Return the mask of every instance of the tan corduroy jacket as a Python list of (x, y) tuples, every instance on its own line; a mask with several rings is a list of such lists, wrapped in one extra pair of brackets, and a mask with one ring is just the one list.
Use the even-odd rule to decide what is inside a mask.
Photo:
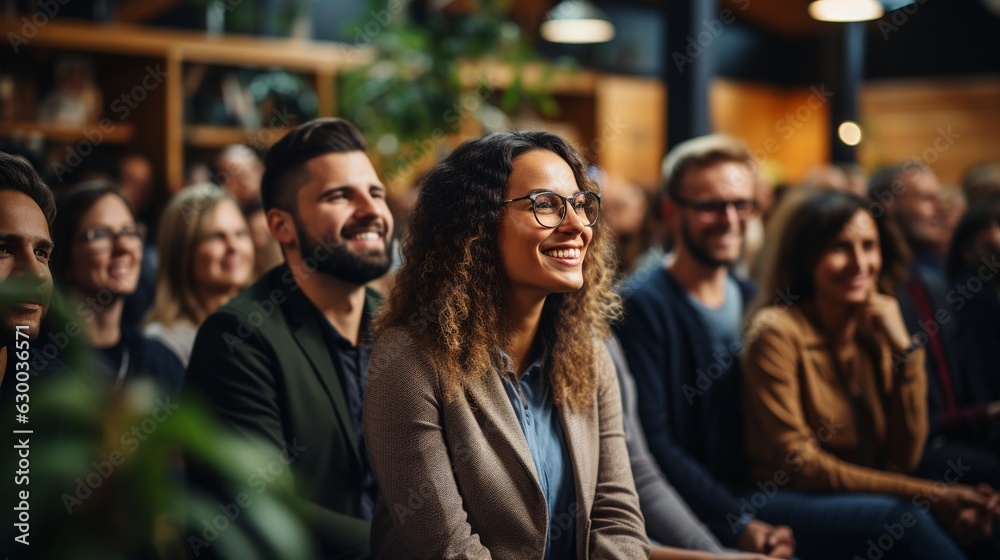
[[(926, 381), (923, 348), (906, 358), (891, 353), (885, 340), (860, 333), (856, 360), (836, 366), (827, 340), (808, 317), (811, 309), (806, 302), (783, 310), (767, 308), (755, 316), (749, 329), (744, 368), (744, 401), (748, 452), (754, 480), (770, 481), (809, 491), (886, 493), (910, 499), (933, 488), (931, 481), (908, 476), (921, 457), (928, 428), (926, 410)], [(850, 393), (855, 393), (857, 405), (852, 409)]]
[(558, 410), (571, 456), (576, 485), (575, 519), (550, 519), (531, 453), (499, 374), (482, 376), (446, 405), (436, 371), (425, 351), (416, 345), (405, 329), (389, 329), (377, 339), (369, 364), (363, 426), (372, 466), (381, 490), (373, 521), (372, 548), (375, 559), (543, 559), (549, 522), (567, 529), (575, 524), (577, 559), (648, 559), (649, 547), (633, 483), (622, 425), (620, 395), (613, 367), (604, 349), (599, 366), (597, 397), (591, 406), (579, 412)]

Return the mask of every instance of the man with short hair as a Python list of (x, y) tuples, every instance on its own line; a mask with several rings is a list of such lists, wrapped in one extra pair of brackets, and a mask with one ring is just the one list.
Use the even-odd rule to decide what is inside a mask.
[(950, 235), (941, 198), (941, 185), (933, 171), (917, 161), (882, 169), (873, 176), (869, 185), (869, 194), (876, 211), (882, 210), (903, 235), (912, 257), (907, 279), (898, 295), (901, 311), (914, 341), (924, 346), (927, 352), (929, 434), (923, 460), (916, 470), (918, 475), (938, 480), (947, 471), (949, 462), (959, 456), (971, 467), (963, 481), (971, 484), (984, 483), (1000, 489), (1000, 456), (990, 440), (1000, 425), (1000, 402), (987, 403), (983, 389), (984, 376), (993, 375), (993, 371), (979, 371), (961, 350), (965, 343), (983, 343), (959, 340), (958, 331), (958, 311), (952, 283), (946, 277), (942, 258), (937, 252)]
[[(36, 350), (34, 342), (38, 337), (52, 297), (53, 281), (49, 266), (53, 245), (50, 234), (50, 226), (56, 212), (53, 195), (28, 163), (7, 153), (0, 152), (0, 410), (3, 414), (2, 426), (9, 435), (11, 430), (35, 429), (44, 424), (28, 409), (39, 394), (33, 364)], [(12, 497), (28, 491), (27, 485), (28, 476), (18, 463), (27, 447), (18, 442), (34, 440), (32, 450), (37, 451), (40, 444), (35, 436), (18, 434), (12, 442), (14, 449), (5, 450), (0, 465), (6, 472), (15, 473)], [(5, 546), (0, 549), (14, 551), (27, 539), (27, 531), (14, 525), (20, 523), (18, 507), (13, 507), (0, 516), (0, 538)], [(32, 424), (17, 424), (15, 414), (23, 413), (32, 420)], [(44, 531), (44, 525), (37, 523), (31, 527), (32, 539)], [(44, 437), (46, 432), (39, 430), (38, 437)], [(23, 541), (14, 541), (19, 536)]]
[(276, 451), (290, 452), (297, 489), (306, 504), (305, 510), (326, 558), (366, 558), (369, 553), (370, 520), (376, 491), (360, 428), (366, 371), (370, 352), (369, 323), (381, 299), (364, 285), (386, 273), (390, 265), (389, 244), (394, 223), (385, 200), (386, 191), (365, 151), (364, 139), (353, 125), (341, 119), (317, 119), (297, 127), (276, 143), (266, 155), (262, 193), (269, 229), (281, 245), (287, 263), (274, 269), (210, 317), (199, 330), (188, 371), (188, 387), (203, 396), (217, 416), (240, 435), (265, 442)]
[(49, 262), (53, 248), (49, 227), (55, 215), (55, 205), (52, 193), (29, 164), (16, 157), (0, 151), (0, 393), (6, 393), (14, 383), (13, 350), (17, 340), (33, 340), (37, 338), (52, 297), (53, 285)]
[(740, 257), (747, 221), (757, 210), (752, 154), (742, 143), (721, 135), (712, 135), (683, 142), (668, 154), (663, 164), (666, 196), (662, 212), (675, 240), (673, 263), (634, 279), (624, 288), (625, 318), (617, 332), (638, 387), (638, 410), (649, 447), (663, 472), (693, 510), (723, 544), (752, 552), (787, 558), (795, 551), (790, 528), (776, 527), (741, 512), (741, 502), (731, 489), (742, 484), (746, 471), (739, 366), (742, 344), (741, 319), (754, 293), (753, 285), (732, 275), (730, 269)]

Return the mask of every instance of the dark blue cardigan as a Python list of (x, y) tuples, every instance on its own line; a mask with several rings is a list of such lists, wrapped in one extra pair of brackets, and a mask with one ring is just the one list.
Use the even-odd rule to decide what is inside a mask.
[[(735, 352), (715, 356), (708, 328), (680, 285), (665, 267), (627, 282), (622, 292), (625, 308), (624, 320), (616, 329), (638, 388), (638, 410), (649, 447), (662, 470), (696, 514), (724, 544), (731, 545), (738, 538), (749, 518), (733, 527), (727, 519), (727, 515), (739, 517), (741, 504), (732, 489), (744, 485), (746, 474), (740, 367), (742, 340)], [(740, 288), (745, 306), (753, 299), (755, 289), (752, 284), (734, 277)]]

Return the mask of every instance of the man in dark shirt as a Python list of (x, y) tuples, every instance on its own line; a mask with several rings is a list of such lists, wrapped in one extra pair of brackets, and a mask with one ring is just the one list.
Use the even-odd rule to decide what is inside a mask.
[[(32, 364), (32, 342), (37, 339), (52, 296), (53, 282), (48, 262), (54, 246), (50, 235), (50, 225), (56, 210), (52, 194), (28, 163), (0, 151), (0, 410), (4, 432), (9, 438), (12, 431), (25, 430), (25, 435), (15, 433), (10, 447), (1, 455), (0, 464), (5, 473), (14, 473), (3, 488), (9, 491), (14, 507), (8, 507), (0, 518), (0, 549), (30, 555), (29, 546), (45, 529), (31, 517), (34, 526), (24, 523), (23, 515), (35, 515), (35, 510), (27, 511), (27, 503), (39, 504), (39, 490), (30, 487), (30, 469), (25, 470), (19, 461), (32, 451), (38, 454), (38, 441), (30, 432), (42, 425), (30, 410), (31, 398), (37, 399)], [(46, 432), (39, 430), (39, 437)]]
[(197, 334), (186, 381), (189, 392), (200, 394), (219, 418), (238, 434), (267, 444), (276, 455), (290, 457), (296, 486), (324, 558), (367, 558), (375, 488), (360, 428), (361, 409), (370, 344), (368, 324), (379, 303), (379, 296), (365, 285), (388, 271), (393, 220), (386, 204), (385, 191), (366, 153), (363, 138), (353, 125), (340, 119), (317, 119), (297, 127), (274, 145), (266, 155), (262, 194), (270, 231), (280, 244), (286, 260), (205, 321)]
[(996, 488), (1000, 487), (1000, 455), (990, 439), (1000, 427), (1000, 402), (990, 403), (983, 388), (994, 372), (969, 358), (972, 352), (963, 352), (963, 346), (986, 343), (989, 339), (973, 335), (972, 340), (963, 340), (958, 333), (969, 330), (963, 323), (968, 317), (960, 311), (970, 303), (954, 288), (964, 286), (970, 277), (947, 280), (940, 251), (950, 235), (941, 200), (941, 185), (933, 171), (918, 162), (884, 168), (872, 177), (868, 188), (872, 202), (900, 231), (912, 258), (907, 278), (898, 295), (901, 311), (915, 342), (925, 347), (930, 432), (921, 464), (917, 467), (916, 475), (937, 480), (941, 478), (951, 462), (959, 457), (971, 467), (962, 480), (971, 484), (987, 483)]
[(794, 552), (794, 540), (788, 527), (775, 527), (746, 512), (733, 488), (742, 484), (745, 471), (739, 362), (741, 343), (740, 320), (753, 295), (753, 286), (732, 276), (730, 268), (740, 256), (747, 220), (756, 210), (753, 162), (749, 151), (739, 141), (719, 135), (692, 139), (675, 147), (664, 161), (664, 178), (668, 199), (663, 214), (676, 239), (673, 263), (631, 280), (624, 289), (625, 317), (617, 331), (639, 390), (638, 410), (649, 447), (660, 468), (693, 510), (723, 544), (747, 551), (788, 558)]

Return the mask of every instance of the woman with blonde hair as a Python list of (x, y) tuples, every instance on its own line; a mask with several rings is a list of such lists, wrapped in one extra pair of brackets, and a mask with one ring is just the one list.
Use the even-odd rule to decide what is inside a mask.
[(560, 137), (540, 132), (494, 133), (461, 145), (425, 177), (404, 247), (404, 262), (377, 322), (379, 330), (369, 365), (363, 427), (373, 469), (381, 491), (371, 528), (374, 558), (520, 558), (573, 559), (648, 558), (649, 552), (623, 434), (619, 391), (613, 366), (602, 342), (609, 336), (608, 320), (617, 315), (620, 303), (611, 290), (614, 272), (613, 242), (600, 216), (600, 197), (579, 154)]
[(183, 189), (170, 201), (161, 218), (158, 239), (160, 262), (153, 308), (146, 320), (145, 335), (160, 341), (174, 352), (186, 366), (189, 359), (198, 327), (206, 317), (248, 286), (252, 279), (254, 258), (253, 245), (248, 225), (235, 199), (223, 189), (211, 184), (198, 184)]

